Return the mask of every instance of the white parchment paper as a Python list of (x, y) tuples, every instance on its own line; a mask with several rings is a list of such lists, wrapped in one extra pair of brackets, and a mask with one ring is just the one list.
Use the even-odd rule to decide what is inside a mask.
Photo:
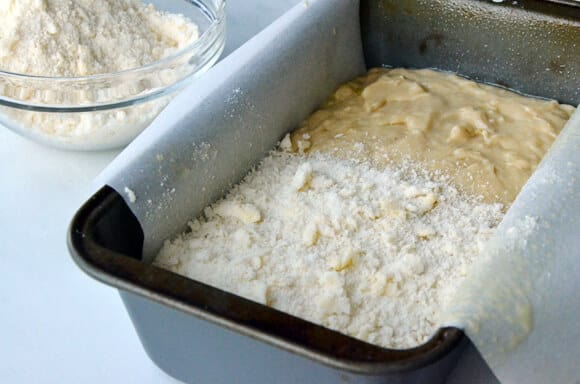
[(502, 383), (580, 383), (580, 299), (578, 294), (580, 285), (580, 113), (578, 109), (557, 139), (544, 159), (525, 186), (484, 249), (482, 258), (473, 266), (469, 279), (460, 287), (447, 315), (447, 324), (463, 328), (495, 374)]
[(365, 71), (358, 19), (358, 1), (346, 0), (328, 2), (321, 0), (298, 4), (273, 24), (215, 66), (201, 79), (180, 94), (161, 114), (98, 178), (97, 185), (107, 184), (123, 195), (142, 226), (145, 234), (144, 255), (146, 260), (150, 260), (160, 248), (164, 240), (182, 231), (188, 220), (199, 215), (203, 208), (223, 195), (232, 184), (240, 180), (281, 138), (324, 102), (339, 85)]

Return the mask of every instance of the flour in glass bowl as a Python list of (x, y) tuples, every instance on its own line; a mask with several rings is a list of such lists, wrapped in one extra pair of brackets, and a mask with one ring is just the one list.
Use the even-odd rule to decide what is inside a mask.
[[(160, 12), (151, 4), (147, 5), (138, 0), (105, 0), (96, 2), (91, 0), (2, 0), (0, 6), (0, 70), (20, 74), (53, 77), (76, 77), (117, 72), (140, 67), (160, 60), (188, 46), (200, 37), (197, 26), (183, 15)], [(110, 111), (69, 114), (42, 113), (14, 110), (5, 108), (3, 112), (15, 123), (44, 135), (59, 137), (64, 141), (88, 140), (120, 142), (144, 128), (168, 102), (168, 98), (162, 98), (142, 105)], [(4, 82), (0, 85), (0, 94), (14, 98), (25, 103), (46, 105), (77, 104), (89, 104), (100, 101), (103, 97), (111, 101), (125, 98), (129, 94), (137, 95), (151, 86), (161, 87), (172, 83), (181, 75), (167, 70), (156, 79), (157, 84), (131, 84), (126, 87), (114, 86), (99, 93), (75, 94), (75, 100), (64, 100), (61, 94), (44, 89), (21, 89)]]
[[(440, 326), (440, 311), (464, 277), (467, 269), (478, 256), (481, 248), (502, 218), (502, 205), (483, 203), (478, 199), (461, 194), (442, 176), (410, 163), (391, 167), (375, 167), (372, 163), (360, 160), (345, 160), (322, 154), (305, 154), (276, 151), (269, 156), (222, 200), (207, 208), (203, 216), (190, 222), (190, 231), (166, 242), (155, 261), (156, 265), (374, 344), (392, 348), (410, 348), (425, 342)], [(290, 146), (288, 138), (282, 142), (282, 148)]]

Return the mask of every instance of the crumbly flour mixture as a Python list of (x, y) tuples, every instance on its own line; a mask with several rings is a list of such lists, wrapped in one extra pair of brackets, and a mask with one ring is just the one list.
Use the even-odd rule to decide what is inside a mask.
[(344, 160), (318, 154), (310, 155), (274, 152), (223, 200), (206, 209), (204, 216), (190, 223), (191, 231), (165, 244), (155, 263), (165, 268), (372, 343), (391, 348), (409, 348), (426, 341), (438, 327), (438, 311), (463, 277), (467, 268), (502, 217), (500, 204), (485, 204), (461, 194), (441, 176), (419, 170), (412, 165), (379, 169), (364, 161)]
[(166, 243), (155, 262), (160, 266), (380, 346), (395, 348), (411, 348), (424, 342), (441, 326), (441, 311), (501, 219), (506, 206), (511, 203), (574, 109), (551, 101), (533, 99), (443, 73), (427, 70), (379, 70), (341, 86), (328, 102), (281, 142), (282, 152), (274, 152), (224, 199), (205, 210), (204, 216), (190, 223), (190, 231)]
[[(152, 5), (147, 5), (138, 0), (1, 0), (0, 8), (0, 70), (25, 74), (54, 77), (73, 77), (115, 72), (134, 68), (157, 61), (184, 48), (198, 38), (198, 27), (182, 15), (160, 12)], [(70, 114), (39, 113), (7, 109), (3, 111), (12, 119), (7, 124), (16, 124), (37, 134), (66, 143), (100, 143), (104, 146), (125, 142), (146, 126), (168, 102), (167, 97), (145, 104), (112, 111)], [(51, 90), (15, 89), (9, 84), (0, 84), (0, 93), (28, 103), (48, 105), (63, 103)], [(109, 102), (124, 97), (129, 90), (134, 94), (144, 91), (147, 84), (129, 84), (124, 88), (112, 84), (113, 88), (94, 94), (88, 93), (78, 96), (84, 99), (70, 101), (71, 104), (89, 104), (106, 94)], [(157, 87), (172, 83), (180, 75), (168, 69), (159, 77)]]
[(147, 5), (138, 0), (1, 0), (0, 8), (0, 70), (32, 75), (72, 77), (114, 72), (137, 67), (156, 61), (186, 46), (197, 38), (198, 32), (196, 26), (181, 15), (169, 14), (160, 12), (152, 5)]

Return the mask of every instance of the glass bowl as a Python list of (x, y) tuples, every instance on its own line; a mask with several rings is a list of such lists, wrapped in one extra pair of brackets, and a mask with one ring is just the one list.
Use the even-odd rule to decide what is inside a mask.
[(225, 45), (225, 0), (146, 0), (145, 3), (152, 3), (160, 11), (182, 14), (198, 25), (199, 38), (187, 47), (165, 58), (141, 67), (111, 73), (77, 77), (52, 77), (34, 76), (0, 71), (0, 123), (18, 133), (39, 143), (63, 149), (76, 150), (101, 150), (118, 148), (126, 145), (151, 123), (176, 94), (180, 90), (209, 69), (218, 59)]

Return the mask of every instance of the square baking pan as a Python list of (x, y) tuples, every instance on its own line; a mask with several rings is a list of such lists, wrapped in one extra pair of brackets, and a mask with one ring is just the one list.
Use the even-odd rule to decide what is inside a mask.
[[(517, 1), (500, 3), (472, 0), (434, 1), (430, 0), (318, 1), (300, 4), (210, 71), (201, 81), (210, 91), (192, 97), (186, 90), (151, 127), (153, 131), (170, 121), (173, 126), (169, 136), (153, 149), (139, 150), (143, 157), (159, 158), (159, 153), (175, 154), (187, 134), (214, 143), (217, 156), (207, 161), (196, 159), (189, 164), (178, 161), (180, 186), (172, 199), (180, 199), (190, 208), (184, 212), (180, 204), (162, 204), (150, 215), (142, 215), (124, 195), (121, 187), (104, 186), (79, 209), (71, 223), (68, 235), (69, 249), (79, 267), (93, 277), (118, 289), (143, 345), (151, 359), (165, 372), (185, 382), (198, 383), (443, 383), (469, 341), (458, 328), (441, 329), (427, 343), (410, 350), (393, 350), (380, 348), (151, 265), (151, 260), (163, 239), (181, 233), (189, 219), (199, 215), (203, 208), (220, 197), (269, 151), (281, 137), (317, 108), (341, 83), (375, 66), (429, 67), (452, 71), (480, 81), (503, 85), (527, 93), (578, 105), (580, 98), (576, 75), (580, 72), (577, 54), (580, 9), (571, 2)], [(139, 185), (139, 169), (128, 167), (120, 178), (130, 180), (139, 197), (150, 201), (164, 194), (157, 185)], [(155, 221), (167, 218), (174, 223), (170, 230), (155, 230)], [(233, 104), (223, 94), (243, 94), (244, 98)], [(140, 137), (132, 147), (146, 144)], [(179, 120), (171, 120), (172, 115), (180, 115)]]

